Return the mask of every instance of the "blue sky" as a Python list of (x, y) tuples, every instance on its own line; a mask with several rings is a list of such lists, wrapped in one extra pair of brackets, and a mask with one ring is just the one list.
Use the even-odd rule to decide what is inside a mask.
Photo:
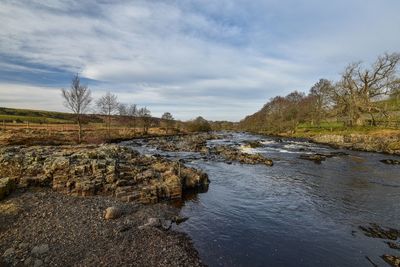
[(24, 0), (16, 1), (0, 0), (0, 106), (65, 111), (59, 88), (68, 87), (73, 74), (79, 72), (96, 98), (108, 91), (116, 93), (121, 102), (147, 106), (156, 117), (169, 110), (177, 119), (190, 119), (200, 115), (213, 120), (239, 120), (261, 108), (270, 97), (286, 94), (294, 90), (307, 91), (319, 78), (338, 79), (340, 73), (348, 63), (361, 60), (371, 62), (382, 52), (400, 52), (400, 0), (342, 0), (332, 1), (310, 0), (252, 0), (180, 0), (126, 1)]

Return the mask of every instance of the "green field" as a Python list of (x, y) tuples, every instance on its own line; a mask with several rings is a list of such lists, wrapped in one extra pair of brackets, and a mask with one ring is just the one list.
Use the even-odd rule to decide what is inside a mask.
[(71, 120), (58, 119), (54, 118), (42, 117), (24, 116), (14, 115), (0, 115), (0, 121), (10, 122), (23, 123), (29, 122), (30, 123), (58, 123), (56, 124), (65, 123), (73, 123), (73, 121)]

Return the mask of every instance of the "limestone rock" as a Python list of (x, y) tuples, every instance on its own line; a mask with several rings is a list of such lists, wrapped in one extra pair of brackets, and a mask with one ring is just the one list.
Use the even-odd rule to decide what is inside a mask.
[(126, 147), (108, 144), (99, 146), (92, 145), (70, 146), (6, 147), (0, 148), (0, 173), (7, 177), (12, 177), (12, 179), (1, 180), (0, 187), (0, 199), (6, 195), (15, 184), (10, 181), (15, 181), (19, 187), (40, 186), (52, 187), (56, 191), (76, 196), (90, 196), (100, 194), (114, 196), (123, 201), (136, 201), (144, 203), (153, 203), (165, 200), (182, 198), (183, 190), (200, 188), (209, 183), (206, 175), (199, 171), (160, 157), (145, 157)]
[(216, 154), (223, 157), (225, 160), (230, 161), (236, 161), (245, 164), (263, 164), (269, 166), (273, 166), (273, 161), (259, 154), (250, 154), (241, 152), (240, 150), (233, 147), (232, 147), (221, 145), (222, 146), (218, 146), (211, 148), (210, 153)]
[(105, 210), (105, 214), (104, 216), (106, 220), (112, 219), (116, 219), (120, 217), (122, 213), (121, 210), (116, 207), (109, 207)]
[(385, 253), (382, 257), (388, 264), (394, 267), (400, 267), (400, 257), (395, 256), (386, 254)]
[(390, 159), (382, 159), (384, 160), (380, 160), (380, 162), (391, 165), (400, 165), (400, 160)]

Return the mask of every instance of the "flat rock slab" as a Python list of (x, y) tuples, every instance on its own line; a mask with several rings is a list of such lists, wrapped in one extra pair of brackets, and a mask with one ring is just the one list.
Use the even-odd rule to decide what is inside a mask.
[(188, 189), (195, 190), (207, 186), (209, 182), (207, 174), (193, 168), (189, 168), (182, 164), (158, 157), (140, 155), (137, 151), (118, 145), (88, 145), (84, 146), (74, 146), (18, 147), (6, 147), (0, 148), (0, 173), (4, 176), (13, 178), (2, 179), (0, 185), (0, 199), (4, 198), (15, 185), (14, 180), (18, 187), (28, 187), (33, 186), (50, 187), (57, 191), (76, 196), (110, 195), (125, 201), (135, 201), (143, 203), (154, 203), (171, 199), (181, 199), (183, 191)]

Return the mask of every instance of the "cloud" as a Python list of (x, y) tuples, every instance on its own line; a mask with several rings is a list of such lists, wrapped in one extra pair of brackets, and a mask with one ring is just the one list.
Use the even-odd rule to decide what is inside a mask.
[[(117, 92), (121, 101), (146, 105), (158, 115), (165, 111), (173, 112), (176, 118), (186, 119), (201, 115), (211, 119), (225, 119), (238, 120), (260, 108), (268, 98), (295, 90), (306, 90), (320, 77), (335, 78), (348, 62), (361, 59), (372, 60), (380, 53), (394, 50), (400, 46), (400, 36), (395, 34), (400, 17), (395, 14), (400, 7), (400, 2), (392, 0), (373, 1), (365, 0), (323, 2), (315, 0), (304, 1), (300, 4), (294, 0), (284, 2), (275, 0), (253, 1), (235, 0), (139, 1), (51, 1), (3, 1), (0, 5), (0, 83), (0, 105), (19, 105), (62, 110), (57, 105), (62, 102), (58, 91), (60, 87), (67, 87), (73, 73), (80, 72), (96, 97), (107, 91)], [(57, 101), (39, 101), (34, 96), (45, 88), (50, 93), (43, 97), (54, 97)]]

